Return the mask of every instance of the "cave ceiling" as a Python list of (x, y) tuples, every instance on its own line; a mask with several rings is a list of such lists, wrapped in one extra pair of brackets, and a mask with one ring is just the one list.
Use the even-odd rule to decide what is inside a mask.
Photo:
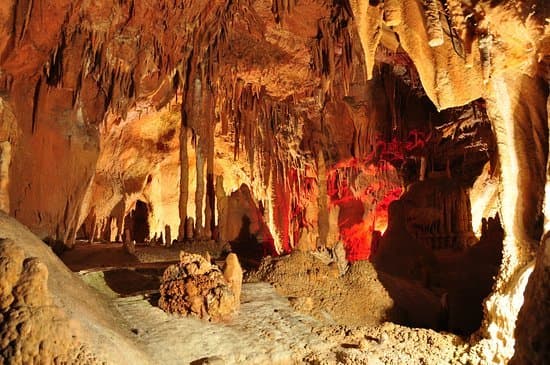
[[(257, 199), (275, 201), (274, 223), (283, 236), (290, 234), (288, 210), (307, 210), (298, 197), (311, 178), (323, 182), (319, 166), (326, 163), (330, 169), (351, 159), (380, 161), (380, 147), (394, 170), (401, 168), (408, 157), (418, 158), (426, 143), (439, 146), (431, 164), (442, 171), (460, 165), (461, 172), (481, 170), (496, 149), (483, 99), (494, 97), (493, 79), (524, 77), (543, 80), (546, 76), (548, 53), (548, 4), (543, 1), (371, 1), (349, 0), (122, 1), (6, 0), (0, 6), (0, 91), (3, 120), (0, 137), (12, 142), (13, 163), (10, 190), (10, 212), (42, 234), (68, 240), (87, 218), (111, 216), (122, 196), (133, 203), (141, 193), (150, 197), (155, 189), (145, 187), (155, 178), (146, 171), (164, 166), (167, 171), (180, 168), (180, 203), (179, 219), (196, 209), (195, 220), (204, 212), (211, 221), (215, 198), (186, 209), (188, 178), (206, 181), (196, 186), (195, 196), (212, 195), (214, 175), (228, 173), (213, 162), (221, 156), (245, 157), (242, 169), (250, 178), (236, 179), (230, 190), (245, 182), (264, 186), (253, 190)], [(206, 176), (185, 177), (186, 157), (206, 166)], [(45, 181), (59, 181), (59, 188), (51, 194)], [(464, 148), (477, 151), (465, 166)], [(188, 139), (198, 152), (187, 151)], [(112, 156), (119, 155), (121, 164), (114, 163)], [(471, 184), (477, 173), (465, 178)]]

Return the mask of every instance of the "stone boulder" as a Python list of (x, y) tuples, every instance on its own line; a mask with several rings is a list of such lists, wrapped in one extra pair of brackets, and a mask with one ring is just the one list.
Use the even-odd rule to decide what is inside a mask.
[(229, 320), (238, 307), (238, 296), (234, 294), (219, 267), (212, 264), (199, 255), (180, 252), (180, 263), (169, 266), (164, 272), (160, 289), (159, 307), (168, 313), (177, 313), (187, 316), (194, 316), (212, 321)]

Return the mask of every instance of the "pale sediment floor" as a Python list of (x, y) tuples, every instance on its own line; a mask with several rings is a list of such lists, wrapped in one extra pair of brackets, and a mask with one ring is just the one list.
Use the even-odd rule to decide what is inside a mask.
[[(324, 320), (296, 311), (286, 297), (277, 292), (271, 284), (261, 282), (244, 284), (239, 311), (229, 323), (213, 323), (193, 318), (180, 317), (166, 313), (156, 306), (158, 295), (158, 278), (162, 273), (163, 262), (147, 262), (154, 258), (174, 259), (170, 249), (147, 247), (139, 247), (135, 257), (142, 258), (135, 266), (118, 262), (123, 268), (115, 268), (110, 264), (105, 268), (88, 268), (79, 273), (83, 280), (107, 298), (116, 310), (122, 327), (127, 329), (138, 348), (159, 364), (296, 364), (301, 363), (324, 364), (455, 364), (468, 348), (458, 336), (425, 329), (413, 329), (389, 323), (376, 326), (343, 326), (328, 317)], [(84, 255), (89, 255), (95, 248), (89, 247), (79, 251)], [(109, 256), (112, 261), (116, 256), (113, 250)]]
[(230, 323), (211, 323), (197, 319), (177, 317), (166, 313), (154, 306), (143, 296), (136, 296), (114, 299), (116, 307), (136, 335), (136, 340), (162, 364), (185, 364), (212, 358), (220, 359), (227, 364), (253, 364), (286, 363), (298, 361), (311, 352), (322, 352), (328, 345), (312, 330), (320, 325), (314, 319), (294, 312), (286, 299), (278, 295), (269, 284), (261, 283), (243, 285), (242, 304), (239, 312)]
[[(110, 295), (126, 326), (135, 334), (134, 340), (141, 349), (160, 364), (296, 364), (301, 363), (324, 364), (444, 364), (460, 363), (458, 359), (468, 348), (457, 336), (424, 329), (413, 329), (389, 323), (373, 327), (352, 327), (326, 323), (295, 311), (286, 298), (279, 295), (271, 285), (266, 283), (248, 283), (243, 286), (242, 303), (239, 313), (229, 323), (210, 323), (199, 319), (179, 317), (165, 313), (154, 305), (154, 299), (148, 295), (117, 297)], [(96, 276), (94, 285), (97, 289), (100, 273), (87, 273), (85, 280), (90, 282), (91, 276)]]

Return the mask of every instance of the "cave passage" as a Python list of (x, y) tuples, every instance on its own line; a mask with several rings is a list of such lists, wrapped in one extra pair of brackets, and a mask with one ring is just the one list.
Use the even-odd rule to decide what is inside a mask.
[(238, 0), (124, 1), (0, 0), (0, 273), (0, 363), (244, 363), (443, 364), (450, 363), (547, 364), (548, 295), (549, 163), (550, 1), (540, 0), (495, 1), (491, 0)]
[(126, 226), (131, 227), (130, 234), (130, 239), (138, 243), (144, 243), (150, 241), (149, 214), (149, 209), (146, 203), (140, 200), (137, 200), (135, 207), (126, 218)]

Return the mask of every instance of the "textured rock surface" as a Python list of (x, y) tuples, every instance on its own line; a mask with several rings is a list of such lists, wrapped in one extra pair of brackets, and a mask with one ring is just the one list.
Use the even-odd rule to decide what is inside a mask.
[[(142, 296), (116, 299), (116, 305), (138, 334), (138, 338), (148, 351), (158, 353), (157, 361), (165, 364), (198, 363), (212, 357), (222, 358), (225, 364), (263, 364), (280, 363), (303, 364), (390, 364), (433, 365), (463, 363), (480, 363), (480, 357), (468, 353), (469, 345), (458, 336), (438, 333), (432, 330), (414, 329), (387, 323), (378, 326), (336, 325), (329, 319), (319, 320), (293, 310), (288, 300), (277, 293), (273, 287), (265, 283), (244, 283), (243, 288), (243, 302), (238, 315), (231, 322), (222, 324), (209, 323), (191, 318), (176, 318), (151, 305)], [(366, 345), (362, 350), (358, 345), (362, 342)], [(167, 350), (158, 351), (159, 347)]]
[[(209, 263), (201, 255), (186, 253), (182, 251), (180, 255), (180, 263), (169, 266), (164, 272), (160, 289), (159, 307), (170, 313), (178, 313), (186, 316), (188, 315), (214, 321), (221, 321), (230, 319), (238, 307), (240, 292), (234, 293), (218, 267)], [(239, 289), (233, 284), (234, 289)]]
[[(489, 359), (504, 362), (512, 355), (515, 318), (542, 231), (542, 200), (548, 156), (547, 83), (549, 2), (541, 0), (488, 1), (360, 1), (272, 0), (148, 2), (5, 0), (0, 7), (0, 206), (41, 236), (71, 244), (75, 237), (120, 239), (127, 216), (141, 203), (144, 240), (166, 241), (166, 226), (179, 237), (217, 238), (228, 230), (226, 197), (245, 183), (249, 187), (251, 199), (271, 232), (273, 251), (309, 250), (353, 236), (346, 250), (355, 258), (368, 258), (370, 237), (384, 229), (386, 202), (398, 196), (382, 196), (379, 182), (401, 185), (396, 173), (390, 178), (387, 165), (406, 176), (408, 164), (424, 173), (426, 160), (435, 173), (473, 170), (465, 157), (487, 154), (498, 177), (497, 198), (504, 231), (503, 257), (493, 294), (485, 304), (486, 321), (480, 334), (494, 345)], [(427, 137), (446, 121), (438, 111), (472, 102), (481, 96), (498, 143), (498, 151), (482, 144), (467, 125), (464, 135), (471, 133), (474, 138), (466, 145), (454, 139), (451, 148), (434, 149), (433, 139), (410, 140), (411, 132)], [(330, 213), (325, 184), (330, 169), (338, 170), (332, 192), (341, 204)], [(218, 189), (213, 182), (224, 174), (226, 189)], [(370, 175), (358, 172), (357, 164), (377, 170)], [(365, 176), (376, 176), (374, 184), (361, 186)], [(334, 165), (348, 160), (357, 163), (338, 169)], [(462, 118), (451, 118), (449, 124), (462, 125)], [(223, 161), (224, 169), (216, 169), (216, 161)]]
[[(234, 253), (230, 253), (226, 258), (224, 268), (223, 275), (235, 297), (235, 300), (237, 307), (240, 305), (240, 299), (242, 286), (243, 276), (243, 271), (238, 259), (237, 255)], [(208, 259), (205, 261), (210, 262)]]
[[(330, 266), (318, 259), (310, 253), (295, 252), (290, 255), (275, 259), (265, 259), (257, 271), (250, 274), (247, 281), (262, 280), (273, 284), (278, 291), (283, 295), (291, 298), (293, 305), (320, 319), (347, 325), (373, 325), (378, 324), (389, 318), (394, 303), (379, 279), (376, 272), (370, 263), (361, 261), (356, 263), (341, 277), (337, 266)], [(313, 305), (307, 305), (310, 300)]]
[(550, 294), (548, 288), (550, 284), (550, 245), (547, 237), (543, 242), (539, 249), (539, 253), (535, 267), (525, 291), (525, 301), (518, 315), (518, 320), (515, 332), (515, 352), (510, 364), (545, 364), (550, 358), (550, 340), (548, 336), (550, 332)]
[[(37, 363), (110, 363), (114, 364), (127, 363), (144, 364), (149, 363), (148, 357), (131, 340), (131, 332), (125, 328), (124, 321), (114, 309), (106, 302), (105, 298), (89, 287), (66, 267), (45, 244), (19, 223), (0, 211), (0, 236), (5, 237), (0, 244), (0, 304), (1, 319), (0, 334), (0, 358), (4, 358), (6, 363), (22, 364)], [(120, 346), (126, 350), (119, 351)]]
[(65, 312), (59, 307), (53, 304), (50, 292), (47, 287), (48, 271), (46, 265), (36, 258), (25, 258), (25, 252), (12, 241), (8, 239), (0, 239), (0, 272), (2, 278), (0, 288), (0, 362), (12, 364), (49, 363), (72, 363), (93, 364), (98, 363), (90, 353), (84, 349), (78, 338), (80, 330), (76, 324), (69, 321)]

